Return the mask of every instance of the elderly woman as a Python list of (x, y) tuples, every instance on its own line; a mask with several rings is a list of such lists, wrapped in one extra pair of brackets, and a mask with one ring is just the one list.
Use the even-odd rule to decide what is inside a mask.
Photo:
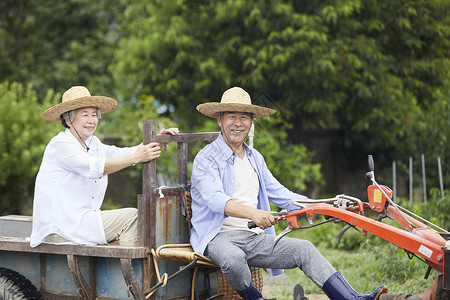
[[(158, 158), (161, 152), (158, 143), (153, 143), (126, 148), (121, 148), (103, 144), (94, 134), (101, 114), (111, 111), (116, 107), (117, 101), (109, 97), (97, 96), (91, 96), (87, 88), (80, 86), (75, 86), (63, 93), (62, 102), (42, 113), (41, 117), (50, 121), (61, 121), (66, 130), (61, 132), (50, 141), (46, 148), (40, 168), (36, 178), (33, 208), (33, 223), (30, 246), (35, 247), (42, 243), (96, 245), (116, 241), (125, 246), (135, 246), (137, 239), (137, 211), (134, 207), (107, 211), (100, 210), (107, 186), (107, 175), (136, 164), (149, 161)], [(159, 133), (178, 134), (178, 128), (164, 129)]]

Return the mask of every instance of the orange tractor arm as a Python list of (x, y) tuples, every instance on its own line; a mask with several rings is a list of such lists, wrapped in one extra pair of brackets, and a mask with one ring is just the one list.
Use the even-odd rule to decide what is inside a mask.
[[(361, 229), (366, 232), (369, 232), (391, 243), (423, 258), (427, 264), (442, 273), (444, 265), (444, 253), (443, 248), (446, 242), (444, 238), (431, 228), (406, 215), (406, 217), (418, 227), (410, 229), (410, 231), (392, 226), (370, 218), (360, 214), (360, 211), (354, 212), (350, 211), (328, 205), (317, 205), (310, 207), (306, 207), (300, 210), (290, 212), (284, 215), (282, 219), (286, 219), (291, 230), (300, 228), (297, 221), (297, 216), (305, 215), (308, 220), (312, 221), (315, 215), (319, 214), (338, 219)], [(392, 216), (396, 219), (402, 219), (396, 210), (388, 208), (387, 214)]]

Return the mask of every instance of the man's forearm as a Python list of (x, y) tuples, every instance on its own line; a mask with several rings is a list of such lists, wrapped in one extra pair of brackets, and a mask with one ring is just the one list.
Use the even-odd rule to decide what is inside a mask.
[(241, 204), (235, 201), (230, 199), (227, 203), (225, 207), (225, 215), (233, 217), (251, 219), (259, 228), (264, 229), (270, 227), (276, 223), (275, 219), (274, 219), (273, 215), (266, 211), (262, 210), (256, 208)]
[(231, 199), (227, 202), (227, 203), (225, 207), (225, 212), (224, 210), (225, 215), (233, 217), (251, 219), (251, 215), (258, 209), (245, 205), (241, 204)]

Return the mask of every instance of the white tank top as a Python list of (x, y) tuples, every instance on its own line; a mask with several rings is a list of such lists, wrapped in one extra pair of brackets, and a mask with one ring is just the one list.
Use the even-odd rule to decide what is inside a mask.
[[(235, 179), (232, 200), (233, 200), (241, 204), (257, 208), (259, 188), (259, 183), (258, 174), (252, 166), (249, 160), (246, 151), (243, 159), (235, 155), (234, 164)], [(247, 225), (250, 219), (231, 217), (226, 217), (220, 232), (239, 230), (246, 230), (262, 234), (263, 230), (259, 228), (249, 229)]]

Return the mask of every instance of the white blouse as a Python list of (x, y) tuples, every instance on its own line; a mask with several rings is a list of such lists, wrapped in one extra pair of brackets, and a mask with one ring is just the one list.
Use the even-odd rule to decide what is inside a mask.
[(104, 144), (95, 136), (89, 137), (85, 143), (89, 148), (89, 152), (81, 145), (68, 128), (54, 137), (46, 147), (41, 165), (36, 178), (33, 208), (33, 220), (30, 246), (35, 247), (42, 243), (47, 235), (55, 233), (76, 244), (90, 245), (107, 244), (100, 211), (108, 183), (107, 175), (103, 175), (106, 158), (123, 156), (133, 154), (138, 147), (121, 148)]

